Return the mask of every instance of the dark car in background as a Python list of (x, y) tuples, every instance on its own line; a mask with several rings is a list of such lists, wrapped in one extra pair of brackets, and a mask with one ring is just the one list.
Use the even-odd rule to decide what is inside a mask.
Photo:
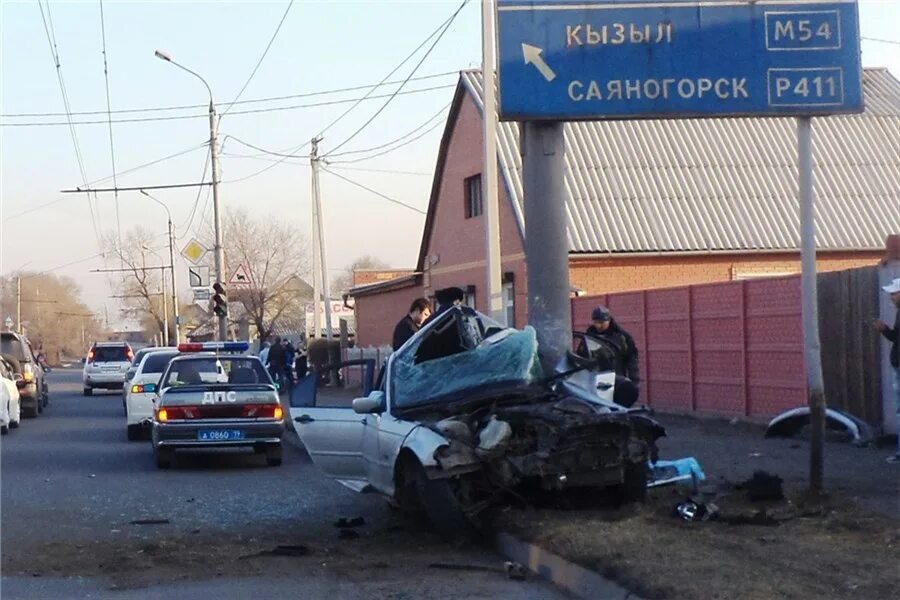
[(38, 416), (48, 404), (49, 399), (48, 386), (45, 377), (45, 370), (37, 358), (28, 339), (20, 334), (8, 331), (0, 333), (0, 354), (21, 378), (22, 383), (19, 389), (22, 414), (26, 417), (33, 418)]

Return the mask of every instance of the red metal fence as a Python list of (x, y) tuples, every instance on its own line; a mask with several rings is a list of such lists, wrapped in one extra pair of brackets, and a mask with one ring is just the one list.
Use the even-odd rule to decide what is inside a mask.
[(591, 310), (600, 303), (608, 306), (616, 320), (632, 334), (639, 348), (642, 379), (642, 400), (650, 406), (666, 411), (763, 419), (806, 403), (799, 276), (758, 280), (750, 280), (578, 298), (572, 300), (574, 328), (583, 331), (590, 323)]

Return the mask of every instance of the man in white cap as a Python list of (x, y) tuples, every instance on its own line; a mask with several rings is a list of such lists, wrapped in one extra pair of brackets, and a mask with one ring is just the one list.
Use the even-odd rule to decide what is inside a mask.
[[(895, 394), (895, 406), (898, 422), (900, 422), (900, 278), (896, 278), (888, 285), (881, 288), (889, 294), (892, 301), (898, 308), (893, 327), (889, 327), (886, 323), (880, 320), (876, 321), (876, 327), (886, 339), (892, 343), (890, 353), (890, 362), (893, 369), (893, 383)], [(898, 450), (895, 456), (888, 458), (889, 462), (900, 463), (900, 436), (898, 436)]]

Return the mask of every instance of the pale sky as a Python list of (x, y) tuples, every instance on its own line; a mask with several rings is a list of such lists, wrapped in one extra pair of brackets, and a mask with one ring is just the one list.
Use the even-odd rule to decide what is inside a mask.
[[(209, 98), (201, 82), (152, 55), (160, 48), (208, 80), (217, 103), (231, 102), (246, 81), (287, 7), (287, 2), (118, 2), (104, 1), (110, 102), (113, 110), (205, 104)], [(378, 83), (455, 10), (460, 2), (298, 1), (294, 3), (276, 39), (241, 100), (309, 93)], [(59, 192), (83, 184), (68, 126), (6, 126), (15, 123), (66, 122), (64, 117), (3, 117), (0, 138), (0, 271), (52, 269), (99, 253), (86, 198)], [(437, 114), (451, 101), (455, 74), (409, 82), (406, 89), (441, 88), (397, 97), (370, 125), (339, 151), (372, 148), (398, 138), (427, 122), (438, 126), (400, 150), (350, 165), (339, 173), (402, 202), (425, 210), (444, 119)], [(99, 2), (51, 2), (48, 6), (72, 112), (99, 111), (97, 115), (74, 115), (73, 120), (102, 122), (75, 126), (88, 182), (110, 177), (112, 171), (106, 109)], [(386, 201), (324, 172), (322, 182), (329, 266), (333, 274), (361, 254), (374, 254), (396, 267), (414, 266), (425, 216)], [(199, 115), (191, 119), (113, 124), (116, 170), (121, 171), (194, 147), (193, 151), (117, 178), (120, 187), (200, 181), (209, 131), (204, 107), (177, 111), (113, 114), (113, 119)], [(0, 113), (63, 113), (63, 103), (38, 1), (0, 1)], [(308, 239), (310, 228), (310, 171), (307, 160), (286, 161), (246, 181), (233, 182), (271, 165), (272, 157), (241, 158), (260, 153), (229, 138), (223, 146), (221, 199), (225, 208), (246, 208), (257, 214), (294, 225)], [(284, 151), (303, 144), (351, 105), (336, 105), (223, 116), (219, 140), (229, 135), (266, 149)], [(884, 66), (900, 78), (900, 0), (860, 0), (861, 36), (893, 42), (862, 41), (864, 67)], [(415, 75), (430, 76), (480, 65), (480, 3), (470, 1)], [(53, 271), (72, 277), (83, 286), (85, 299), (98, 312), (107, 304), (113, 316), (116, 306), (104, 276), (90, 273), (105, 264), (97, 257)], [(136, 192), (121, 192), (118, 200), (122, 232), (138, 224), (165, 234), (165, 211)], [(153, 192), (170, 206), (182, 246), (199, 227), (201, 217), (186, 227), (198, 192), (188, 189)], [(382, 106), (384, 98), (366, 101), (326, 132), (321, 152), (328, 152), (360, 127)], [(362, 96), (367, 90), (236, 105), (232, 111), (312, 104)], [(103, 194), (97, 202), (98, 225), (105, 233), (117, 229), (113, 194)], [(390, 79), (404, 79), (425, 52), (421, 51)], [(20, 216), (21, 212), (58, 199), (56, 204)], [(202, 191), (198, 213), (208, 204)]]

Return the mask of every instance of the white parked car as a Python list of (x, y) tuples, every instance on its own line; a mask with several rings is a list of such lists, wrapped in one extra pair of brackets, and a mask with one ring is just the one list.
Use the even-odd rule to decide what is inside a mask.
[(291, 413), (297, 432), (314, 463), (327, 474), (355, 491), (377, 491), (404, 509), (423, 510), (441, 533), (452, 538), (478, 530), (487, 512), (511, 497), (564, 492), (589, 499), (605, 495), (621, 502), (639, 500), (646, 494), (649, 462), (657, 459), (656, 440), (666, 432), (643, 408), (630, 409), (614, 402), (614, 387), (622, 384), (611, 371), (602, 367), (610, 350), (595, 340), (582, 357), (572, 351), (552, 373), (542, 371), (534, 328), (507, 329), (467, 307), (455, 307), (438, 314), (388, 359), (381, 388), (340, 408), (332, 407), (333, 393), (318, 394), (315, 373), (300, 381), (291, 396)]
[(155, 348), (146, 352), (143, 350), (139, 352), (140, 360), (130, 378), (125, 397), (125, 403), (127, 430), (127, 436), (129, 440), (136, 440), (141, 438), (143, 433), (149, 433), (154, 413), (154, 399), (158, 394), (157, 385), (170, 360), (180, 353), (174, 348)]
[(129, 344), (122, 342), (101, 342), (93, 345), (87, 356), (83, 372), (83, 396), (91, 396), (94, 389), (122, 389), (126, 378), (126, 374), (134, 357), (134, 353)]
[(21, 404), (18, 383), (21, 379), (21, 376), (17, 375), (11, 365), (0, 357), (0, 406), (0, 413), (6, 413), (0, 415), (0, 422), (2, 425), (4, 434), (8, 428), (16, 428), (19, 426), (21, 417)]

